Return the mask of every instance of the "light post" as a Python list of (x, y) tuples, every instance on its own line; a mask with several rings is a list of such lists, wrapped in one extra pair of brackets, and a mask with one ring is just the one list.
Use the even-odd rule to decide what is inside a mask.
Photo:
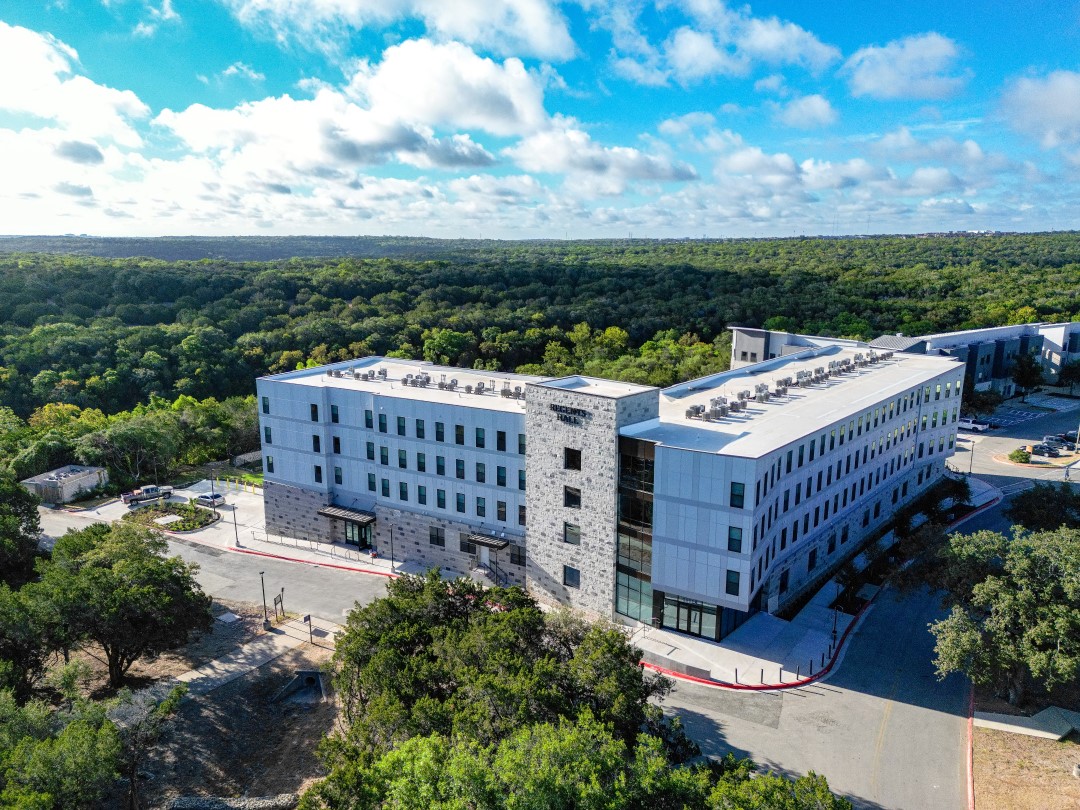
[(394, 570), (394, 525), (392, 522), (390, 525), (390, 570), (392, 574)]
[(268, 610), (266, 602), (265, 584), (264, 577), (264, 571), (259, 571), (262, 593), (262, 598), (264, 610), (264, 628), (269, 624), (268, 615)]
[(235, 544), (238, 549), (240, 544), (238, 532), (238, 528), (236, 518), (236, 505), (234, 504), (233, 508), (232, 513), (234, 528)]
[(969, 477), (972, 473), (973, 465), (974, 447), (974, 443), (973, 439), (968, 439), (969, 449)]

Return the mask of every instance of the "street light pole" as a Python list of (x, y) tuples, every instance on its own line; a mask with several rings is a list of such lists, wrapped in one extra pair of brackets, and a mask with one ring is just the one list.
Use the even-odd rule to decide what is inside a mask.
[(237, 548), (241, 547), (238, 534), (238, 529), (236, 519), (236, 505), (234, 504), (232, 512), (234, 527), (235, 543)]
[(266, 602), (265, 584), (264, 577), (264, 570), (259, 572), (261, 582), (262, 594), (262, 598), (264, 610), (264, 625), (269, 624), (268, 615), (268, 610)]
[(972, 473), (973, 468), (974, 444), (973, 439), (969, 439), (969, 477)]
[(390, 568), (391, 574), (394, 570), (394, 543), (393, 539), (394, 535), (394, 524), (390, 523)]

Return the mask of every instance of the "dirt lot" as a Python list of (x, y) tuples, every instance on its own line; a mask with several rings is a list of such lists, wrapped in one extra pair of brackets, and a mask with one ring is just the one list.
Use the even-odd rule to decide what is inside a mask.
[(1074, 810), (1080, 806), (1080, 780), (1071, 775), (1072, 767), (1080, 762), (1080, 745), (1076, 735), (1060, 742), (976, 727), (974, 745), (974, 768), (976, 807), (980, 810)]
[(148, 806), (163, 806), (169, 799), (183, 795), (235, 797), (297, 792), (322, 774), (314, 750), (335, 722), (337, 711), (335, 702), (318, 703), (270, 702), (277, 692), (290, 680), (298, 669), (317, 669), (333, 654), (329, 647), (311, 647), (305, 644), (255, 671), (202, 697), (186, 699), (166, 742), (156, 748), (146, 769), (154, 776), (144, 786)]

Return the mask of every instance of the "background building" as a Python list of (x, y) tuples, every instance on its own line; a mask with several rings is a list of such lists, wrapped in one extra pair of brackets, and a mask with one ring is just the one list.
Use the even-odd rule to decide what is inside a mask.
[(964, 366), (953, 358), (885, 352), (827, 343), (789, 351), (763, 362), (664, 389), (578, 376), (553, 379), (455, 369), (375, 357), (263, 378), (258, 381), (264, 453), (266, 526), (274, 534), (389, 550), (392, 537), (395, 556), (464, 573), (479, 568), (494, 580), (526, 584), (541, 601), (572, 606), (591, 615), (656, 624), (711, 639), (721, 639), (758, 609), (777, 611), (825, 578), (869, 536), (882, 532), (891, 515), (942, 474), (955, 441)]
[(72, 501), (81, 494), (108, 483), (108, 473), (105, 468), (69, 465), (24, 480), (20, 482), (26, 489), (46, 503), (66, 503)]

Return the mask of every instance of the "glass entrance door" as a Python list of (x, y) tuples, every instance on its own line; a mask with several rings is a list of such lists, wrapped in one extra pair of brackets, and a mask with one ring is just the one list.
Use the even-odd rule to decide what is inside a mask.
[(688, 604), (680, 602), (678, 609), (678, 629), (683, 632), (695, 635), (700, 635), (701, 631), (701, 607), (697, 605)]
[(347, 520), (345, 523), (345, 542), (346, 544), (355, 546), (360, 549), (365, 549), (371, 547), (372, 532), (371, 523), (361, 524)]

